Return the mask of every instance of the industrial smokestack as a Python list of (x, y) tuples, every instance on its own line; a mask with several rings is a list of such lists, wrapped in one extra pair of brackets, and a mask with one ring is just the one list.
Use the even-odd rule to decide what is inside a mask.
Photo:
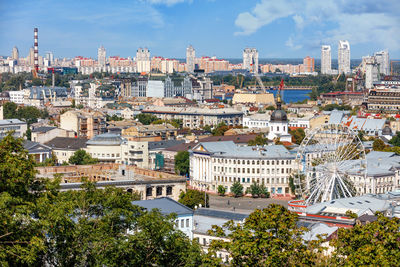
[(38, 28), (34, 28), (34, 67), (37, 73), (39, 70), (39, 66), (38, 49)]

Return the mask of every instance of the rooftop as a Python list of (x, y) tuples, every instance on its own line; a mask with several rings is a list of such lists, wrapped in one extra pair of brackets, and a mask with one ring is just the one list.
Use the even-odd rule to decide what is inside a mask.
[(120, 145), (125, 139), (120, 136), (120, 135), (108, 133), (104, 133), (106, 134), (101, 134), (94, 137), (85, 143), (88, 145), (94, 145), (113, 146)]
[(145, 108), (142, 112), (145, 113), (163, 113), (191, 115), (192, 114), (214, 115), (243, 115), (243, 112), (241, 111), (236, 110), (232, 108), (212, 109), (205, 108), (189, 107), (168, 107), (150, 106)]
[(44, 133), (54, 129), (58, 127), (50, 126), (40, 126), (42, 127), (37, 127), (32, 130), (32, 132)]
[(83, 138), (62, 137), (61, 137), (56, 137), (44, 144), (54, 149), (77, 150), (86, 147), (86, 145), (87, 139)]
[(242, 158), (265, 159), (277, 159), (275, 158), (293, 159), (296, 157), (291, 153), (282, 145), (273, 145), (269, 146), (257, 147), (248, 146), (244, 147), (236, 145), (233, 141), (221, 141), (219, 142), (201, 142), (191, 150), (195, 153), (202, 153), (209, 154), (221, 157), (230, 158)]
[(133, 201), (132, 204), (137, 205), (144, 208), (149, 211), (150, 211), (154, 209), (159, 209), (162, 214), (166, 215), (174, 213), (178, 215), (193, 215), (193, 210), (176, 201), (175, 201), (170, 198), (166, 197), (162, 197), (162, 198), (153, 199), (151, 200), (147, 200)]

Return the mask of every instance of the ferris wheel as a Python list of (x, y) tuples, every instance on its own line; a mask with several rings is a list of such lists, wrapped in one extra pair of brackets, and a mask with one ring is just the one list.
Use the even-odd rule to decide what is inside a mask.
[[(366, 170), (367, 166), (365, 149), (356, 131), (351, 130), (342, 125), (332, 124), (328, 125), (324, 125), (310, 132), (304, 139), (299, 147), (296, 159), (297, 171), (294, 175), (295, 192), (298, 197), (302, 198), (307, 206), (318, 203), (346, 197), (354, 197), (357, 193), (356, 188), (366, 186)], [(357, 185), (350, 177), (357, 177)]]

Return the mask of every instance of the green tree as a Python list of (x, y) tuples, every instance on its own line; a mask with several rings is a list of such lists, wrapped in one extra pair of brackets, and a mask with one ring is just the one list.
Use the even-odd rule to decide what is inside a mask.
[(384, 141), (378, 138), (377, 138), (373, 141), (373, 145), (372, 146), (374, 151), (383, 151), (386, 147), (386, 145)]
[(293, 135), (292, 136), (293, 141), (297, 144), (300, 145), (301, 143), (305, 137), (305, 133), (304, 129), (300, 128), (296, 128), (298, 129), (290, 130), (289, 129), (289, 134)]
[(157, 118), (156, 116), (151, 114), (146, 114), (143, 113), (136, 115), (135, 118), (136, 119), (140, 122), (145, 125), (149, 125), (154, 121), (158, 120), (158, 116)]
[(257, 146), (255, 145), (263, 146), (267, 144), (268, 144), (268, 138), (264, 138), (262, 134), (258, 134), (254, 140), (250, 140), (248, 143), (249, 146)]
[(393, 136), (393, 138), (388, 142), (391, 144), (395, 146), (396, 146), (400, 147), (400, 132), (397, 132), (395, 136)]
[(185, 175), (185, 176), (189, 174), (190, 164), (189, 152), (187, 151), (179, 151), (175, 156), (175, 172), (180, 175)]
[(400, 266), (400, 231), (400, 220), (397, 218), (389, 218), (379, 214), (376, 221), (363, 225), (356, 224), (353, 228), (339, 228), (337, 235), (337, 238), (331, 240), (329, 244), (335, 248), (332, 257), (332, 265), (337, 266), (341, 266), (345, 265), (350, 266)]
[(237, 181), (232, 184), (230, 192), (231, 191), (234, 195), (234, 197), (241, 197), (243, 194), (243, 185), (238, 181)]
[(76, 151), (75, 152), (69, 159), (69, 163), (75, 165), (85, 165), (94, 164), (98, 163), (98, 159), (94, 158), (92, 158), (90, 154), (88, 154), (85, 150), (81, 149), (80, 149)]
[(17, 111), (18, 105), (13, 102), (8, 102), (3, 105), (3, 115), (5, 119), (10, 119), (17, 118)]
[(253, 182), (250, 186), (248, 190), (247, 189), (247, 193), (250, 193), (254, 199), (255, 198), (260, 197), (263, 192), (262, 193), (262, 189), (260, 185), (255, 182)]
[(217, 240), (212, 241), (210, 247), (210, 254), (215, 255), (217, 251), (224, 250), (230, 253), (232, 266), (312, 266), (318, 256), (314, 248), (318, 247), (316, 242), (308, 242), (302, 239), (305, 229), (297, 227), (298, 216), (282, 206), (271, 203), (268, 207), (262, 210), (257, 209), (247, 217), (244, 223), (236, 224), (232, 221), (228, 222), (222, 227), (214, 226), (210, 234), (219, 237), (229, 238), (229, 241)]
[(203, 130), (205, 130), (207, 132), (211, 133), (212, 131), (212, 129), (210, 125), (205, 125), (204, 127), (203, 125)]
[(185, 192), (181, 192), (179, 199), (179, 202), (184, 205), (188, 207), (193, 209), (201, 204), (204, 208), (209, 206), (209, 196), (203, 192), (196, 190), (189, 189)]
[(41, 253), (45, 250), (44, 242), (43, 223), (32, 216), (35, 214), (35, 204), (38, 194), (43, 187), (43, 182), (35, 178), (35, 162), (33, 159), (23, 147), (23, 140), (14, 138), (10, 133), (0, 141), (0, 246), (0, 266), (34, 266), (40, 264), (38, 258)]
[(220, 196), (224, 196), (226, 192), (226, 188), (222, 185), (218, 185), (217, 189), (218, 193)]
[(212, 131), (212, 134), (215, 136), (220, 136), (224, 135), (224, 134), (229, 128), (224, 122), (220, 122)]

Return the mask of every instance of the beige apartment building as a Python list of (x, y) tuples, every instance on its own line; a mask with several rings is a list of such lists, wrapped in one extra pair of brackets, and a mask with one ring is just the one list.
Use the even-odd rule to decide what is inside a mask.
[(95, 136), (106, 132), (106, 117), (102, 112), (98, 111), (91, 111), (72, 110), (66, 112), (60, 116), (60, 128), (62, 129), (74, 131), (77, 137), (81, 137), (89, 139), (93, 138)]

